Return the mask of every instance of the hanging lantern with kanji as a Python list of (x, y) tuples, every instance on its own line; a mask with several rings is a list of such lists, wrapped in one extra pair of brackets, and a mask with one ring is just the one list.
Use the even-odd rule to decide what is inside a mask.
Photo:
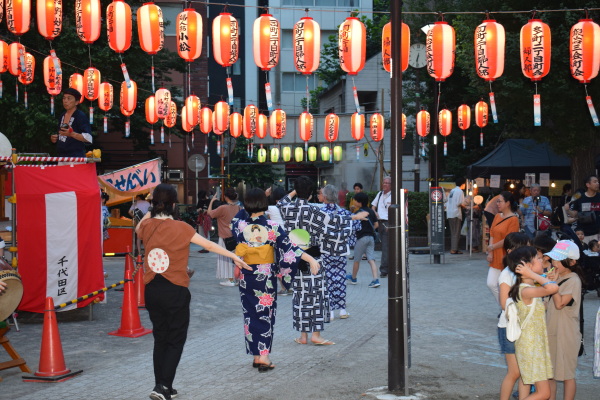
[(538, 19), (530, 19), (528, 23), (523, 26), (520, 33), (520, 42), (521, 64), (522, 71), (525, 76), (535, 83), (535, 93), (533, 98), (534, 108), (534, 126), (541, 126), (541, 97), (537, 92), (537, 82), (547, 75), (550, 69), (551, 53), (551, 33), (548, 25)]
[(77, 35), (83, 42), (89, 45), (96, 41), (100, 37), (101, 23), (101, 9), (100, 0), (75, 0), (75, 22)]
[(214, 109), (214, 113), (213, 117), (215, 130), (217, 130), (221, 132), (225, 132), (229, 127), (229, 117), (230, 109), (228, 104), (224, 101), (220, 101), (215, 104)]
[(243, 134), (246, 139), (251, 139), (256, 133), (257, 128), (259, 111), (257, 107), (253, 105), (249, 105), (244, 108), (243, 123)]
[[(83, 93), (85, 87), (83, 75), (82, 75), (78, 73), (73, 73), (69, 78), (69, 87), (75, 89), (81, 93)], [(85, 97), (81, 96), (79, 103), (83, 102), (84, 98)]]
[[(46, 87), (47, 91), (51, 97), (50, 105), (51, 111), (51, 115), (54, 115), (54, 97), (58, 95), (62, 92), (62, 74), (57, 74), (55, 61), (52, 56), (47, 56), (44, 60), (43, 65), (44, 83)], [(58, 64), (59, 68), (62, 66), (59, 59)]]
[(591, 20), (586, 18), (581, 20), (571, 28), (570, 35), (570, 67), (572, 76), (585, 85), (586, 95), (586, 101), (594, 126), (600, 126), (600, 122), (591, 98), (587, 93), (587, 84), (598, 75), (600, 64), (600, 26)]
[(230, 13), (220, 13), (213, 21), (212, 29), (213, 57), (217, 63), (224, 67), (228, 67), (232, 65), (237, 61), (239, 52), (239, 25), (237, 19), (233, 17)]
[(382, 140), (384, 136), (385, 122), (384, 117), (379, 113), (374, 113), (370, 118), (370, 136), (373, 141), (378, 142)]
[(452, 75), (454, 69), (455, 55), (455, 33), (454, 28), (444, 21), (437, 21), (432, 28), (428, 31), (426, 39), (426, 49), (427, 71), (431, 77), (435, 78), (436, 82), (442, 82)]
[(502, 75), (504, 70), (505, 50), (505, 31), (503, 26), (492, 19), (487, 19), (475, 29), (474, 42), (476, 71), (479, 77), (490, 82), (490, 93), (489, 93), (492, 115), (494, 123), (498, 123), (494, 93), (491, 89), (491, 83)]
[(201, 56), (202, 48), (202, 37), (203, 31), (202, 16), (192, 8), (187, 8), (177, 15), (176, 26), (177, 51), (180, 57), (188, 62), (192, 62)]
[(364, 68), (366, 53), (366, 29), (364, 24), (356, 17), (349, 17), (339, 26), (338, 43), (338, 54), (341, 68), (350, 75), (355, 75)]
[(62, 0), (38, 0), (36, 3), (36, 24), (39, 32), (46, 40), (52, 40), (58, 36), (61, 32), (62, 26)]
[(238, 112), (233, 112), (230, 116), (229, 121), (230, 131), (230, 135), (235, 138), (239, 138), (242, 134), (243, 133), (244, 125), (243, 116)]
[(108, 128), (107, 117), (106, 113), (113, 108), (113, 85), (107, 82), (104, 82), (100, 84), (100, 88), (98, 100), (98, 104), (99, 108), (105, 112), (103, 119), (104, 133), (108, 133)]
[(25, 47), (21, 44), (17, 42), (14, 42), (9, 45), (8, 69), (11, 75), (18, 77), (24, 68), (24, 64), (23, 67), (20, 65), (24, 63)]
[(270, 14), (262, 14), (254, 21), (253, 30), (253, 52), (255, 64), (264, 71), (268, 71), (277, 65), (279, 60), (280, 46), (280, 28), (279, 21)]
[[(391, 72), (392, 42), (392, 26), (390, 21), (384, 25), (382, 32), (382, 63), (384, 68), (387, 72)], [(401, 38), (401, 57), (402, 63), (401, 67), (402, 71), (407, 71), (410, 51), (410, 30), (407, 24), (402, 23)]]
[[(488, 105), (482, 100), (475, 105), (475, 121), (477, 126), (482, 129), (487, 126), (488, 120)], [(480, 136), (480, 146), (483, 146), (483, 131), (481, 131)]]
[(457, 112), (457, 120), (458, 126), (463, 132), (462, 138), (463, 146), (463, 150), (467, 149), (466, 148), (466, 144), (465, 131), (470, 128), (471, 118), (471, 110), (469, 106), (465, 104), (459, 106)]
[(258, 116), (257, 122), (256, 133), (255, 132), (256, 137), (260, 139), (264, 139), (267, 135), (268, 125), (268, 118), (263, 114), (261, 112)]
[(303, 74), (311, 74), (319, 67), (321, 47), (320, 44), (320, 26), (315, 20), (310, 17), (303, 17), (294, 25), (293, 36), (293, 46), (294, 64), (296, 69)]
[[(332, 150), (331, 143), (335, 142), (338, 138), (339, 130), (339, 118), (335, 113), (331, 113), (326, 116), (325, 120), (324, 133), (325, 140), (330, 143), (328, 150), (331, 153)], [(330, 154), (329, 161), (332, 162), (332, 153)]]
[[(130, 81), (130, 85), (128, 88), (127, 82), (123, 81), (121, 85), (120, 96), (120, 107), (123, 114), (128, 117), (125, 126), (125, 137), (129, 137), (130, 133), (130, 122), (129, 117), (134, 111), (137, 105), (137, 84), (132, 80)], [(124, 109), (127, 113), (123, 113)]]
[[(20, 73), (18, 77), (18, 81), (22, 84), (26, 86), (32, 83), (34, 78), (35, 66), (35, 59), (33, 55), (29, 53), (25, 53), (25, 70)], [(28, 107), (28, 100), (27, 89), (25, 89), (24, 98), (24, 105), (27, 110)]]
[(183, 120), (185, 119), (187, 124), (193, 127), (198, 125), (200, 116), (201, 103), (199, 97), (195, 95), (191, 95), (186, 98), (185, 102), (186, 112), (181, 114)]
[(132, 14), (130, 6), (123, 0), (113, 0), (113, 2), (107, 6), (106, 19), (107, 17), (107, 32), (109, 47), (118, 54), (121, 60), (121, 68), (124, 76), (124, 80), (130, 85), (130, 80), (126, 65), (123, 61), (121, 54), (130, 48), (131, 44), (132, 28)]
[(165, 88), (161, 88), (156, 91), (155, 95), (156, 107), (157, 114), (159, 118), (164, 120), (169, 114), (169, 109), (171, 101), (171, 95), (169, 90)]
[(138, 8), (137, 13), (138, 35), (141, 49), (152, 56), (151, 78), (152, 90), (153, 92), (155, 90), (154, 79), (154, 74), (153, 55), (162, 49), (164, 45), (164, 31), (163, 16), (161, 8), (152, 2), (144, 4)]
[(417, 134), (420, 136), (421, 148), (422, 149), (421, 154), (425, 157), (425, 144), (423, 138), (429, 135), (430, 131), (430, 114), (425, 110), (421, 110), (417, 115), (416, 120), (416, 124)]
[(175, 102), (171, 100), (172, 101), (169, 101), (168, 113), (166, 118), (165, 119), (164, 124), (169, 128), (171, 128), (175, 126), (177, 121), (177, 106)]
[(305, 142), (305, 152), (308, 148), (308, 142), (312, 137), (314, 125), (314, 121), (313, 117), (311, 113), (305, 111), (301, 113), (298, 119), (299, 123), (299, 133), (300, 139)]
[(9, 31), (15, 35), (19, 36), (29, 31), (31, 19), (31, 0), (15, 0), (13, 1), (9, 1), (6, 5), (6, 22)]
[[(449, 109), (442, 109), (438, 115), (438, 125), (440, 134), (445, 138), (451, 134), (452, 128), (452, 115)], [(445, 157), (447, 154), (447, 142), (444, 138), (444, 147), (443, 153)]]
[(187, 106), (188, 105), (183, 105), (181, 111), (181, 121), (182, 129), (186, 132), (192, 132), (194, 125), (191, 125), (188, 121), (187, 115), (190, 111)]
[[(83, 97), (91, 101), (98, 99), (100, 85), (101, 81), (101, 74), (99, 70), (95, 68), (91, 67), (84, 71), (83, 78), (84, 84)], [(94, 111), (93, 106), (90, 105), (89, 110), (89, 116), (90, 124), (94, 123), (93, 122), (93, 115)]]
[(201, 132), (205, 134), (209, 134), (212, 130), (213, 129), (212, 120), (213, 116), (212, 115), (212, 110), (208, 107), (202, 107), (200, 111), (199, 127)]
[(151, 126), (151, 130), (149, 138), (150, 140), (150, 144), (153, 145), (154, 143), (154, 124), (158, 122), (159, 119), (157, 114), (155, 96), (151, 95), (145, 99), (145, 114), (146, 120)]
[(276, 139), (282, 139), (286, 134), (286, 112), (280, 109), (275, 109), (269, 118), (269, 130), (270, 136)]
[[(365, 115), (358, 112), (354, 112), (351, 117), (351, 134), (352, 138), (358, 142), (364, 138), (365, 124)], [(356, 147), (356, 159), (359, 160), (360, 158), (360, 147), (357, 142)]]

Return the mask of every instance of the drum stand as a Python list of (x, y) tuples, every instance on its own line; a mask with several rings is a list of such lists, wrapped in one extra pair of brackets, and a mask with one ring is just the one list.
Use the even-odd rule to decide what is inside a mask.
[[(10, 325), (14, 325), (17, 332), (20, 332), (20, 330), (17, 319), (18, 314), (15, 312), (14, 312), (7, 318), (7, 323)], [(13, 322), (13, 323), (8, 322), (11, 317)]]
[(30, 373), (32, 372), (27, 365), (25, 360), (21, 357), (10, 343), (9, 339), (5, 335), (10, 329), (8, 326), (4, 328), (0, 328), (0, 343), (13, 360), (0, 362), (0, 370), (16, 367), (20, 368), (22, 372), (26, 372)]

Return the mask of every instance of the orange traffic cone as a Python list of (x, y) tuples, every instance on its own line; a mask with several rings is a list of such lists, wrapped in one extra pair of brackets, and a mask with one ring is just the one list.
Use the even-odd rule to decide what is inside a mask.
[(134, 282), (136, 290), (137, 296), (137, 302), (138, 308), (145, 308), (145, 286), (143, 278), (144, 278), (144, 274), (143, 263), (141, 255), (138, 255), (136, 262), (138, 269), (136, 274), (134, 278)]
[(32, 376), (22, 376), (23, 382), (61, 382), (71, 378), (83, 371), (72, 371), (66, 368), (59, 331), (56, 319), (53, 300), (51, 297), (46, 297), (43, 330), (40, 355), (39, 370)]
[[(124, 267), (124, 279), (128, 279), (126, 278), (127, 274), (127, 271), (130, 271), (133, 275), (134, 268), (132, 260), (130, 253), (130, 246), (126, 246), (125, 262)], [(114, 290), (116, 291), (124, 291), (124, 288), (120, 287), (119, 287)]]
[(125, 278), (124, 293), (122, 307), (121, 325), (118, 330), (108, 333), (111, 335), (136, 338), (151, 333), (152, 329), (145, 329), (141, 324), (139, 313), (136, 304), (137, 303), (135, 290), (134, 289), (132, 279), (132, 272), (127, 269)]

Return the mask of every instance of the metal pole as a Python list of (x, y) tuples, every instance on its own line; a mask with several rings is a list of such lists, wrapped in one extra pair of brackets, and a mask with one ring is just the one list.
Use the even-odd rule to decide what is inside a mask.
[[(432, 159), (433, 165), (434, 183), (433, 187), (439, 187), (438, 166), (438, 144), (437, 146), (439, 129), (438, 123), (439, 103), (439, 83), (434, 84), (434, 98), (435, 104), (434, 111), (431, 116), (431, 125), (434, 129), (433, 144), (433, 149), (434, 155)], [(434, 264), (441, 264), (441, 254), (437, 251), (433, 256)], [(443, 235), (442, 242), (445, 248), (445, 235)]]
[(404, 259), (406, 252), (406, 243), (401, 242), (402, 212), (405, 208), (402, 177), (402, 155), (403, 151), (402, 134), (402, 69), (401, 50), (402, 6), (403, 2), (399, 0), (392, 0), (391, 5), (392, 42), (392, 53), (391, 74), (391, 163), (392, 203), (388, 210), (389, 270), (388, 301), (388, 387), (389, 391), (402, 391), (408, 396), (408, 338), (407, 323), (408, 317), (406, 295), (407, 284), (406, 279), (407, 263)]

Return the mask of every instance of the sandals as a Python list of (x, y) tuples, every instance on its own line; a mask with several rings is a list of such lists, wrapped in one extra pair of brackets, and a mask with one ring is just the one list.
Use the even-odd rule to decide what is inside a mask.
[(294, 338), (294, 342), (298, 344), (304, 345), (308, 343), (302, 342), (301, 342), (299, 338)]
[(330, 340), (325, 340), (325, 339), (320, 342), (313, 342), (312, 341), (313, 345), (320, 346), (335, 345), (335, 343)]
[(463, 254), (463, 252), (461, 251), (451, 251), (450, 254)]
[(267, 372), (275, 368), (275, 364), (274, 366), (272, 362), (268, 364), (258, 364), (258, 372), (261, 373)]

